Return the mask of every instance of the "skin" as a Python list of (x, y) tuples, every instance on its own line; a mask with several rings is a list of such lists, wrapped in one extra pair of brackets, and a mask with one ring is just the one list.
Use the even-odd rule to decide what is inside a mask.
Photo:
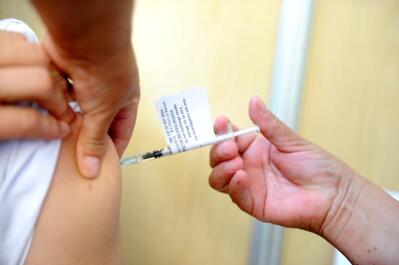
[(121, 247), (121, 236), (119, 219), (121, 194), (121, 179), (118, 155), (112, 142), (108, 137), (104, 156), (104, 160), (98, 178), (91, 180), (82, 177), (75, 163), (76, 143), (78, 139), (80, 126), (82, 125), (82, 119), (79, 115), (72, 125), (72, 133), (63, 140), (58, 162), (51, 186), (40, 214), (36, 227), (30, 251), (25, 264), (55, 264), (59, 265), (66, 264), (122, 264)]
[(98, 175), (106, 144), (107, 135), (110, 135), (120, 157), (128, 144), (134, 127), (140, 94), (138, 72), (131, 42), (131, 21), (133, 1), (129, 0), (108, 1), (104, 0), (73, 1), (65, 0), (54, 1), (50, 0), (32, 0), (33, 3), (47, 26), (48, 32), (44, 38), (43, 46), (56, 68), (73, 80), (74, 96), (83, 111), (83, 124), (78, 136), (76, 152), (77, 164), (84, 177), (93, 178)]
[[(258, 97), (253, 97), (250, 102), (249, 115), (253, 122), (260, 127), (261, 134), (240, 136), (235, 140), (229, 140), (212, 147), (210, 155), (211, 173), (208, 181), (214, 189), (229, 194), (233, 202), (242, 210), (260, 220), (288, 227), (304, 229), (320, 235), (337, 247), (354, 264), (398, 264), (399, 258), (397, 248), (399, 241), (399, 228), (397, 224), (399, 217), (399, 204), (381, 189), (356, 173), (344, 163), (319, 147), (303, 139), (275, 117)], [(220, 116), (215, 123), (215, 133), (226, 132), (229, 120)]]
[[(65, 80), (53, 67), (46, 53), (42, 47), (38, 45), (30, 43), (20, 34), (10, 32), (0, 31), (0, 41), (1, 45), (0, 54), (0, 124), (2, 124), (0, 132), (0, 140), (20, 138), (31, 138), (52, 139), (65, 137), (70, 131), (70, 127), (68, 123), (73, 120), (74, 115), (68, 104), (69, 97)], [(35, 101), (42, 107), (48, 110), (50, 115), (45, 115), (32, 108), (17, 106), (12, 103), (25, 101)]]
[[(37, 222), (31, 247), (25, 264), (121, 264), (121, 235), (119, 222), (121, 183), (118, 153), (112, 141), (107, 136), (104, 153), (104, 163), (102, 163), (98, 178), (91, 180), (82, 177), (76, 165), (76, 146), (82, 126), (83, 118), (78, 114), (73, 114), (68, 105), (69, 99), (65, 79), (55, 70), (42, 46), (29, 43), (20, 34), (0, 31), (0, 124), (0, 140), (6, 140), (24, 138), (38, 138), (51, 139), (64, 137), (52, 183)], [(33, 108), (15, 104), (22, 101), (35, 102), (49, 111), (49, 115), (45, 115)], [(41, 172), (36, 172), (38, 179)]]

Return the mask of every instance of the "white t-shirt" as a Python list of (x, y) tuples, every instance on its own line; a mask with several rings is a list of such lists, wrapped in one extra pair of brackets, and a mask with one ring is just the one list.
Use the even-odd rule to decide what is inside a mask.
[[(42, 140), (13, 140), (11, 141), (0, 141), (0, 265), (23, 265), (28, 254), (35, 227), (39, 214), (52, 180), (58, 159), (61, 141), (57, 140), (48, 141)], [(0, 20), (0, 30), (4, 30), (20, 32), (31, 42), (36, 42), (37, 38), (31, 29), (24, 23), (15, 19)]]

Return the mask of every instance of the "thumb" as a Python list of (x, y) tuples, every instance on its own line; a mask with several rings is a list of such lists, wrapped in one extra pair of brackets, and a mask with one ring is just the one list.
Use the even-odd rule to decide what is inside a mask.
[(279, 149), (283, 149), (292, 143), (302, 139), (290, 128), (276, 117), (271, 111), (266, 108), (264, 103), (261, 98), (257, 96), (251, 98), (249, 108), (249, 115), (252, 121), (259, 126), (260, 130), (264, 137), (268, 140)]
[(80, 130), (77, 143), (77, 156), (79, 169), (82, 175), (87, 178), (94, 178), (98, 176), (100, 171), (101, 165), (101, 161), (105, 151), (106, 147), (106, 142), (108, 129), (110, 125), (109, 119), (107, 119), (102, 115), (93, 116), (95, 115), (85, 114), (87, 115), (83, 115), (83, 123)]

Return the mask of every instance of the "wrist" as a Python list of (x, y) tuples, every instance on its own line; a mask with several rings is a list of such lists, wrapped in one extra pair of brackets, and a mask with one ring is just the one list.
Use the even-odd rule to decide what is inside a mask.
[(38, 10), (47, 28), (51, 40), (55, 47), (74, 57), (79, 58), (91, 57), (96, 58), (103, 56), (107, 56), (124, 47), (131, 45), (131, 31), (132, 25), (131, 21), (133, 0), (121, 0), (116, 3), (104, 0), (68, 1), (32, 0), (33, 3)]
[(130, 36), (130, 32), (125, 32), (125, 36), (108, 36), (105, 38), (99, 39), (100, 34), (81, 37), (79, 38), (67, 38), (46, 34), (43, 41), (43, 45), (51, 56), (56, 55), (57, 57), (71, 61), (81, 62), (94, 64), (98, 64), (116, 57), (122, 57), (119, 55), (125, 55), (132, 51), (132, 44)]
[(396, 264), (399, 259), (399, 253), (397, 253), (396, 247), (399, 240), (399, 230), (396, 223), (399, 219), (399, 204), (384, 191), (380, 188), (354, 172), (348, 166), (345, 173), (342, 177), (339, 186), (338, 193), (327, 215), (320, 231), (321, 236), (331, 243), (338, 249), (354, 264)]
[(74, 46), (79, 48), (69, 47), (65, 45), (61, 46), (50, 37), (52, 36), (46, 35), (43, 44), (45, 49), (58, 68), (68, 75), (72, 79), (91, 81), (99, 81), (87, 77), (94, 76), (105, 80), (109, 80), (112, 82), (116, 80), (122, 81), (126, 79), (138, 79), (138, 70), (132, 45), (129, 39), (123, 43), (119, 42), (114, 44), (114, 50), (110, 46), (93, 48), (86, 51), (83, 46), (77, 45)]
[(351, 220), (353, 213), (358, 205), (358, 200), (362, 190), (366, 184), (366, 180), (357, 174), (346, 165), (340, 178), (336, 195), (326, 215), (320, 230), (319, 233), (323, 237), (334, 244), (334, 242), (338, 241), (342, 233), (347, 225)]

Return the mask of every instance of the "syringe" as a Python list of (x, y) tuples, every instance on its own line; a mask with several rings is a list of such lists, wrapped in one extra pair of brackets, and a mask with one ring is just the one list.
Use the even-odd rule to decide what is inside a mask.
[(217, 135), (211, 139), (185, 146), (185, 148), (179, 151), (173, 152), (170, 147), (162, 148), (164, 149), (156, 150), (152, 151), (125, 158), (125, 159), (121, 160), (120, 165), (129, 165), (136, 164), (140, 163), (144, 161), (155, 159), (171, 155), (191, 150), (196, 149), (221, 142), (228, 139), (234, 138), (241, 135), (250, 133), (259, 132), (259, 127), (257, 126), (252, 127), (233, 132), (230, 132), (225, 134)]

